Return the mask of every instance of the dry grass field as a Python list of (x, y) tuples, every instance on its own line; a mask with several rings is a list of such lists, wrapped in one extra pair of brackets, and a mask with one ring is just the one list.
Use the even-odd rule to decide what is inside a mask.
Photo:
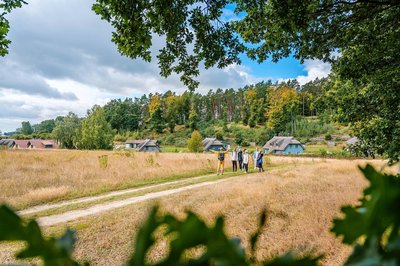
[[(255, 174), (247, 176), (240, 176), (217, 185), (173, 195), (158, 201), (163, 211), (167, 211), (182, 216), (187, 209), (194, 211), (209, 222), (219, 215), (224, 215), (226, 219), (226, 230), (232, 236), (239, 236), (247, 245), (249, 235), (255, 230), (257, 217), (263, 208), (268, 208), (268, 223), (262, 235), (258, 250), (258, 257), (267, 258), (290, 250), (294, 250), (301, 254), (309, 252), (316, 254), (325, 253), (324, 265), (340, 265), (349, 254), (350, 248), (345, 246), (329, 232), (331, 225), (331, 220), (340, 213), (340, 207), (345, 204), (353, 204), (357, 202), (362, 190), (368, 184), (356, 167), (362, 161), (326, 160), (307, 160), (306, 164), (299, 160), (280, 158), (273, 158), (271, 162), (276, 163), (275, 159), (281, 161), (285, 160), (291, 167), (274, 170), (269, 173)], [(130, 206), (100, 215), (75, 221), (67, 224), (78, 230), (78, 241), (76, 247), (75, 256), (81, 260), (87, 260), (96, 265), (121, 265), (127, 258), (132, 248), (132, 240), (139, 226), (155, 201)], [(156, 260), (165, 253), (165, 243), (160, 242), (150, 256)], [(59, 233), (66, 228), (65, 225), (47, 228), (47, 233)]]
[[(341, 265), (350, 252), (350, 247), (345, 246), (329, 232), (332, 219), (340, 213), (340, 206), (347, 204), (355, 204), (367, 182), (356, 167), (367, 162), (360, 160), (341, 160), (310, 158), (269, 157), (269, 166), (279, 166), (270, 169), (265, 173), (257, 173), (230, 178), (220, 183), (186, 191), (163, 198), (139, 203), (63, 224), (45, 228), (47, 234), (60, 234), (67, 226), (76, 229), (78, 240), (74, 254), (80, 261), (88, 261), (94, 265), (122, 265), (132, 250), (133, 240), (138, 228), (151, 207), (155, 204), (161, 205), (161, 209), (183, 217), (189, 208), (210, 223), (218, 215), (226, 216), (226, 230), (229, 235), (240, 237), (246, 247), (249, 235), (255, 230), (258, 215), (264, 207), (268, 210), (268, 221), (260, 240), (257, 254), (259, 258), (269, 258), (293, 249), (299, 254), (325, 254), (323, 265)], [(194, 166), (198, 169), (214, 169), (213, 155), (177, 154), (163, 154), (153, 155), (155, 160), (149, 168), (148, 154), (128, 157), (105, 152), (77, 152), (65, 153), (44, 151), (31, 154), (20, 152), (2, 154), (2, 168), (7, 170), (7, 174), (1, 173), (0, 189), (7, 190), (13, 202), (25, 201), (29, 199), (29, 194), (34, 200), (35, 194), (28, 191), (36, 186), (40, 189), (48, 186), (69, 188), (68, 192), (62, 196), (74, 195), (75, 186), (80, 189), (81, 194), (111, 188), (118, 188), (133, 182), (139, 182), (187, 171)], [(10, 263), (15, 246), (3, 245), (0, 249), (0, 263)], [(152, 260), (158, 260), (165, 252), (166, 245), (163, 239), (154, 249), (150, 255)], [(100, 168), (97, 158), (99, 154), (109, 154), (110, 165), (107, 169)], [(13, 176), (20, 182), (26, 182), (30, 185), (18, 186), (17, 182), (12, 182), (12, 189), (6, 182), (11, 182), (13, 178), (6, 176)], [(369, 161), (380, 168), (384, 165), (384, 161)], [(25, 191), (19, 196), (15, 191), (19, 189)], [(25, 162), (12, 163), (17, 159)], [(138, 168), (146, 169), (143, 174)], [(5, 160), (11, 165), (6, 167)], [(18, 169), (17, 165), (25, 170)], [(52, 166), (51, 170), (45, 167)]]
[[(6, 202), (19, 209), (47, 202), (72, 198), (141, 185), (205, 174), (214, 172), (216, 156), (209, 154), (148, 153), (139, 153), (104, 151), (41, 150), (7, 151), (2, 150), (0, 154), (0, 202)], [(104, 169), (99, 160), (100, 155), (108, 155), (108, 166)]]

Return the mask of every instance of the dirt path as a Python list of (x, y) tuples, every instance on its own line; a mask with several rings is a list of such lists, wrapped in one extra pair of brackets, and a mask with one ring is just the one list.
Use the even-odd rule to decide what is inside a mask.
[(48, 210), (62, 207), (75, 204), (82, 203), (91, 202), (99, 200), (127, 194), (142, 191), (147, 189), (151, 189), (171, 185), (180, 184), (189, 181), (191, 181), (213, 176), (213, 174), (207, 175), (183, 179), (175, 181), (165, 182), (153, 185), (149, 185), (137, 188), (135, 188), (120, 190), (107, 193), (95, 196), (91, 196), (70, 200), (63, 201), (58, 203), (38, 205), (30, 208), (19, 211), (18, 214), (22, 215), (26, 215)]
[(196, 184), (188, 185), (183, 187), (156, 192), (151, 192), (141, 196), (136, 196), (131, 198), (109, 202), (98, 204), (85, 209), (69, 211), (61, 214), (54, 215), (43, 217), (37, 219), (38, 223), (42, 226), (49, 226), (57, 224), (96, 214), (132, 204), (173, 194), (188, 190), (206, 186), (213, 185), (232, 179), (233, 178), (226, 178), (226, 179), (204, 182)]

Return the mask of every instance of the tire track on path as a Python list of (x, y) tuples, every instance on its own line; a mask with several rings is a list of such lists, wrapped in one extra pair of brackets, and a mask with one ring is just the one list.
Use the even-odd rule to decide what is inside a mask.
[(165, 186), (178, 184), (186, 182), (200, 179), (213, 176), (215, 174), (209, 174), (211, 175), (206, 175), (189, 178), (180, 179), (175, 181), (165, 182), (153, 185), (146, 185), (141, 187), (121, 190), (110, 192), (103, 194), (95, 196), (90, 196), (69, 200), (63, 201), (58, 203), (54, 203), (39, 205), (19, 211), (18, 212), (19, 215), (26, 215), (57, 208), (80, 203), (85, 203), (99, 200), (127, 194), (160, 187)]
[(104, 212), (114, 209), (137, 203), (173, 194), (181, 192), (188, 190), (216, 184), (229, 180), (235, 177), (230, 178), (225, 178), (220, 180), (203, 182), (173, 189), (166, 190), (157, 192), (151, 192), (141, 196), (138, 196), (126, 199), (109, 202), (98, 204), (85, 209), (69, 211), (61, 214), (47, 216), (36, 219), (38, 223), (42, 226), (49, 226), (74, 220), (80, 218)]

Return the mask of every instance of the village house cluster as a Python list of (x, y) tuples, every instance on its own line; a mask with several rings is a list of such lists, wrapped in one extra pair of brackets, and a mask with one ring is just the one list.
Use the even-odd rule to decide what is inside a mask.
[(1, 141), (0, 139), (0, 148), (17, 149), (58, 149), (59, 147), (58, 143), (56, 141), (52, 140), (33, 139), (27, 140), (6, 139), (2, 139)]
[[(265, 154), (277, 154), (282, 155), (299, 154), (303, 153), (305, 149), (304, 145), (294, 138), (290, 136), (286, 137), (280, 136), (275, 136), (262, 147)], [(59, 147), (58, 143), (54, 140), (31, 139), (29, 140), (3, 139), (0, 142), (0, 148), (7, 149), (58, 149)], [(159, 141), (147, 138), (149, 139), (137, 140), (127, 140), (122, 147), (126, 149), (133, 149), (139, 152), (160, 152), (161, 150)], [(231, 147), (228, 142), (214, 138), (205, 138), (202, 142), (204, 152), (205, 151), (212, 151), (227, 150)]]

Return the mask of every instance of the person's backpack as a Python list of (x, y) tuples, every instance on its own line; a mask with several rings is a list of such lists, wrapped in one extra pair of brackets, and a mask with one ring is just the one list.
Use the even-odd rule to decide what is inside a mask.
[(218, 160), (220, 161), (224, 161), (225, 157), (225, 154), (222, 152), (221, 151), (218, 155)]

